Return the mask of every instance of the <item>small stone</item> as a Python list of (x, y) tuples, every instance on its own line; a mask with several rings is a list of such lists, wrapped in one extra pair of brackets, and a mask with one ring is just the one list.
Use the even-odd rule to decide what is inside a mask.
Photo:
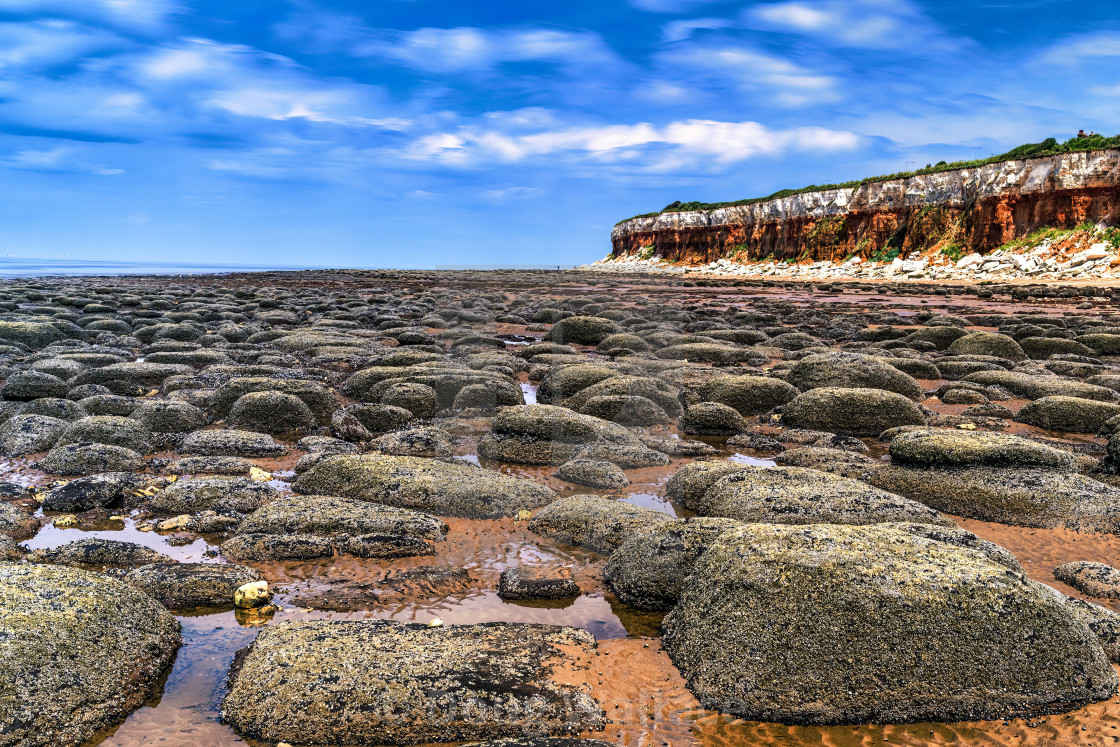
[(55, 518), (53, 523), (55, 527), (62, 529), (78, 526), (79, 520), (75, 515), (67, 514)]
[(175, 531), (185, 529), (191, 521), (191, 515), (183, 514), (161, 522), (157, 526), (160, 531)]
[(238, 588), (234, 594), (234, 603), (237, 608), (248, 609), (262, 607), (269, 603), (272, 597), (267, 581), (259, 581), (245, 584)]

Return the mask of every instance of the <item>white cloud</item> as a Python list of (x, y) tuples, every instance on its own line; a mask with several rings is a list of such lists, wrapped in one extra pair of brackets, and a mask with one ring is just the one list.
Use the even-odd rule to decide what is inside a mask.
[(543, 192), (541, 188), (519, 186), (498, 189), (486, 190), (482, 195), (485, 200), (495, 204), (503, 204), (512, 199), (527, 198), (537, 196)]
[(32, 13), (46, 15), (61, 15), (105, 22), (115, 26), (134, 29), (156, 28), (183, 9), (178, 0), (0, 0), (0, 12)]
[(24, 23), (0, 23), (0, 70), (25, 69), (39, 68), (69, 62), (90, 52), (120, 44), (121, 40), (106, 32), (83, 27), (70, 21), (58, 20), (40, 20)]
[(1069, 65), (1077, 65), (1092, 61), (1101, 62), (1101, 58), (1120, 57), (1120, 32), (1102, 31), (1093, 33), (1070, 36), (1056, 43), (1044, 52), (1041, 59), (1043, 63)]
[(711, 30), (727, 28), (736, 25), (731, 20), (718, 18), (699, 18), (695, 19), (677, 20), (665, 24), (662, 28), (662, 37), (665, 42), (674, 42), (686, 40), (692, 37), (697, 30)]
[(639, 170), (667, 170), (690, 167), (718, 169), (758, 156), (775, 156), (790, 150), (849, 150), (859, 146), (859, 137), (851, 133), (816, 127), (806, 127), (789, 130), (771, 130), (756, 122), (725, 122), (706, 120), (684, 120), (661, 126), (645, 123), (570, 128), (526, 134), (515, 134), (494, 130), (462, 128), (455, 132), (433, 134), (417, 141), (402, 154), (405, 158), (457, 166), (485, 166), (495, 162), (516, 163), (535, 158), (562, 154), (567, 158), (580, 158), (605, 164), (630, 164)]
[(409, 32), (392, 32), (388, 38), (365, 42), (354, 47), (354, 55), (383, 57), (415, 69), (435, 73), (464, 73), (490, 70), (504, 63), (547, 62), (572, 67), (584, 68), (616, 61), (616, 57), (599, 36), (594, 33), (547, 30), (492, 31), (477, 28), (464, 27), (447, 29), (424, 28)]
[(83, 173), (104, 176), (125, 174), (125, 170), (95, 165), (91, 165), (79, 151), (72, 147), (59, 146), (54, 148), (21, 150), (5, 158), (0, 158), (0, 166), (23, 171), (31, 171), (51, 173)]
[(408, 119), (382, 116), (381, 92), (376, 88), (342, 80), (334, 81), (315, 76), (288, 58), (239, 45), (226, 45), (203, 39), (188, 39), (174, 46), (159, 48), (138, 57), (131, 64), (134, 80), (144, 87), (153, 90), (177, 90), (181, 96), (190, 96), (203, 108), (219, 109), (236, 115), (277, 121), (299, 119), (314, 122), (401, 130), (410, 126)]
[(840, 80), (835, 76), (811, 70), (791, 61), (752, 48), (731, 46), (715, 47), (688, 45), (667, 52), (658, 59), (664, 68), (673, 71), (683, 80), (702, 80), (708, 83), (733, 86), (754, 92), (763, 92), (779, 105), (797, 107), (836, 100)]
[(399, 106), (393, 107), (382, 88), (318, 75), (289, 59), (244, 46), (222, 44), (202, 39), (185, 39), (162, 46), (129, 47), (127, 52), (86, 58), (65, 75), (35, 74), (0, 77), (0, 117), (6, 122), (51, 133), (64, 133), (77, 139), (116, 139), (134, 141), (155, 137), (226, 138), (251, 141), (279, 123), (296, 121), (318, 125), (342, 126), (356, 130), (403, 131), (414, 127)]
[(352, 91), (344, 89), (328, 90), (318, 90), (311, 88), (264, 87), (260, 88), (243, 87), (228, 90), (218, 91), (203, 101), (205, 105), (221, 109), (238, 115), (279, 121), (297, 119), (303, 119), (311, 122), (328, 123), (351, 126), (368, 126), (396, 130), (407, 129), (411, 124), (408, 120), (389, 118), (384, 119), (358, 116), (350, 113), (361, 109), (361, 102), (357, 101)]
[(40, 150), (21, 150), (5, 160), (6, 165), (13, 168), (32, 170), (42, 170), (53, 171), (58, 169), (69, 160), (72, 150), (64, 147), (57, 147), (52, 149)]
[[(882, 49), (912, 49), (925, 52), (958, 45), (946, 37), (940, 28), (912, 0), (791, 0), (789, 1), (755, 6), (744, 11), (743, 18), (748, 26), (814, 36), (823, 42), (845, 46)], [(914, 47), (921, 44), (920, 50)]]

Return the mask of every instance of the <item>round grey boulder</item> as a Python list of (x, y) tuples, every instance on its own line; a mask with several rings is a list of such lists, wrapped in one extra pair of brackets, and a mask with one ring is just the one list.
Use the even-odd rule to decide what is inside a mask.
[(611, 555), (604, 572), (604, 579), (622, 602), (643, 609), (671, 609), (678, 601), (686, 579), (690, 575), (697, 560), (707, 549), (710, 544), (724, 532), (739, 525), (738, 520), (710, 517), (695, 518), (671, 520), (638, 530), (630, 534)]
[(378, 403), (406, 409), (415, 417), (424, 419), (433, 417), (437, 409), (437, 394), (433, 388), (424, 384), (407, 382), (393, 382), (388, 384), (380, 394)]
[(6, 379), (0, 394), (5, 400), (26, 401), (47, 397), (60, 398), (66, 397), (69, 387), (65, 381), (57, 376), (45, 372), (34, 370), (26, 370), (14, 373)]
[(152, 509), (159, 513), (175, 515), (193, 513), (204, 510), (211, 510), (221, 513), (251, 513), (267, 503), (280, 497), (280, 493), (270, 485), (242, 477), (205, 477), (179, 480), (155, 495), (150, 502)]
[(1041, 467), (1069, 471), (1074, 469), (1075, 459), (1073, 454), (1038, 442), (1008, 434), (975, 431), (971, 432), (952, 429), (921, 429), (900, 433), (890, 441), (890, 454), (893, 463), (925, 467), (985, 466)]
[(701, 386), (698, 393), (702, 400), (719, 403), (732, 407), (744, 416), (761, 415), (794, 399), (799, 393), (796, 387), (780, 379), (758, 376), (727, 376), (718, 378)]
[(698, 560), (678, 604), (664, 622), (666, 648), (701, 705), (752, 720), (790, 724), (848, 724), (983, 720), (1068, 711), (1112, 696), (1118, 680), (1095, 634), (1051, 591), (985, 553), (906, 532), (893, 525), (851, 526), (819, 524), (800, 527), (750, 524), (724, 532)]
[(313, 495), (334, 495), (420, 511), (436, 515), (478, 518), (497, 518), (516, 515), (522, 510), (531, 510), (554, 500), (555, 492), (530, 480), (517, 479), (466, 463), (454, 463), (422, 458), (367, 454), (334, 456), (320, 462), (300, 476), (293, 485), (294, 492)]
[(893, 464), (869, 473), (869, 481), (877, 487), (913, 499), (943, 512), (986, 521), (1033, 527), (1063, 527), (1074, 530), (1120, 534), (1120, 490), (1104, 483), (1079, 474), (1035, 467), (1020, 468), (1005, 466), (970, 466), (946, 468), (925, 468)]
[(51, 449), (68, 425), (67, 421), (58, 418), (40, 415), (16, 415), (0, 424), (0, 455), (15, 457)]
[(324, 536), (378, 534), (407, 536), (430, 540), (442, 540), (448, 531), (447, 524), (435, 516), (417, 511), (340, 497), (306, 495), (287, 497), (273, 501), (256, 510), (242, 521), (238, 528), (239, 533), (280, 534), (307, 534)]
[(625, 426), (645, 426), (669, 423), (671, 418), (666, 411), (654, 401), (638, 395), (599, 395), (587, 399), (579, 409), (581, 413), (613, 422)]
[(948, 347), (946, 352), (950, 355), (977, 355), (990, 356), (1018, 362), (1024, 360), (1028, 357), (1019, 344), (1012, 338), (1006, 335), (990, 332), (973, 332), (955, 339)]
[(813, 469), (798, 467), (765, 467), (746, 469), (726, 476), (710, 487), (694, 505), (699, 514), (731, 518), (744, 522), (783, 524), (872, 524), (888, 522), (910, 522), (955, 527), (953, 522), (922, 503), (872, 487), (860, 481)]
[(39, 469), (50, 474), (63, 475), (87, 475), (106, 472), (135, 472), (144, 470), (147, 466), (139, 454), (129, 449), (119, 446), (97, 443), (83, 442), (54, 446), (38, 464)]
[(275, 391), (254, 391), (241, 396), (232, 406), (227, 417), (228, 424), (238, 430), (273, 434), (289, 432), (311, 428), (316, 425), (316, 419), (308, 406), (299, 398), (293, 395)]
[(850, 353), (828, 353), (808, 356), (796, 362), (787, 373), (786, 380), (799, 390), (805, 391), (818, 388), (843, 388), (876, 389), (894, 392), (913, 400), (920, 400), (923, 395), (923, 390), (912, 377), (878, 358)]
[(913, 401), (899, 394), (878, 389), (852, 388), (816, 388), (803, 393), (782, 408), (782, 421), (785, 426), (860, 437), (875, 436), (891, 428), (907, 425), (921, 425), (926, 422), (922, 412)]
[(727, 405), (716, 402), (701, 402), (688, 407), (680, 419), (680, 430), (684, 433), (692, 435), (709, 435), (713, 436), (732, 435), (739, 433), (746, 429), (746, 422), (736, 409)]
[(1027, 404), (1016, 415), (1016, 421), (1051, 431), (1096, 434), (1107, 420), (1120, 414), (1120, 404), (1092, 400), (1069, 396), (1056, 395), (1043, 397)]
[(529, 523), (530, 531), (564, 544), (576, 545), (600, 552), (611, 553), (631, 534), (640, 529), (668, 521), (672, 517), (655, 510), (594, 495), (581, 494), (562, 497), (537, 513)]
[(154, 449), (152, 432), (140, 422), (127, 417), (111, 416), (89, 416), (72, 422), (61, 434), (56, 445), (83, 443), (92, 443), (112, 445), (128, 449), (139, 454), (150, 454)]
[(30, 562), (79, 567), (100, 570), (108, 568), (132, 568), (151, 563), (174, 562), (170, 557), (158, 551), (136, 543), (100, 538), (83, 538), (54, 548), (35, 550), (27, 557)]
[(155, 433), (179, 433), (195, 431), (205, 425), (205, 417), (202, 410), (188, 403), (172, 400), (143, 400), (131, 413), (131, 417), (144, 425)]
[(547, 338), (557, 343), (572, 344), (596, 345), (619, 331), (617, 325), (611, 320), (599, 317), (589, 316), (572, 316), (555, 323)]
[(202, 456), (225, 456), (251, 458), (270, 458), (282, 456), (288, 451), (283, 445), (276, 442), (270, 435), (259, 433), (236, 430), (201, 430), (190, 434), (183, 441), (179, 450), (184, 454)]
[(679, 467), (666, 484), (666, 491), (668, 496), (685, 508), (695, 511), (702, 503), (704, 496), (711, 487), (728, 475), (734, 474), (750, 469), (745, 465), (728, 461), (698, 461)]
[(4, 654), (0, 659), (0, 674), (6, 705), (0, 711), (0, 732), (10, 744), (26, 747), (48, 747), (83, 744), (114, 725), (161, 691), (164, 674), (169, 668), (181, 643), (179, 622), (150, 596), (99, 573), (54, 566), (4, 563), (0, 565), (0, 637), (4, 642)]
[(557, 469), (556, 477), (561, 480), (578, 485), (606, 489), (619, 489), (627, 486), (631, 483), (621, 468), (610, 462), (576, 458), (564, 463)]

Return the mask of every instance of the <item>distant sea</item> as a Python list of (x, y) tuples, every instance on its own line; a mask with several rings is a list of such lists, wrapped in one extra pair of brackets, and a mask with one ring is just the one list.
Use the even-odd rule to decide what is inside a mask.
[(24, 258), (0, 257), (0, 278), (63, 276), (175, 275), (276, 271), (288, 271), (308, 269), (326, 269), (314, 267), (273, 265), (254, 265), (198, 264), (175, 262), (143, 262)]
[[(198, 264), (175, 262), (142, 262), (0, 257), (0, 278), (79, 276), (166, 275), (183, 275), (338, 269), (384, 269), (370, 268), (249, 264)], [(562, 270), (575, 269), (577, 265), (436, 265), (435, 270), (480, 270), (484, 271), (507, 270)]]

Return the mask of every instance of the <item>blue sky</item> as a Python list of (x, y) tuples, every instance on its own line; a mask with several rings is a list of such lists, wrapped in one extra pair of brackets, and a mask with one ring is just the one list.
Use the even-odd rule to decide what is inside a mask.
[(939, 0), (799, 0), (791, 2), (729, 2), (718, 0), (583, 0), (473, 3), (421, 0), (0, 0), (0, 254), (97, 259), (425, 268), (443, 264), (571, 264), (603, 257), (614, 221), (679, 200), (728, 200), (1002, 151), (1021, 143), (1071, 135), (1081, 128), (1120, 133), (1120, 11), (1113, 0)]

